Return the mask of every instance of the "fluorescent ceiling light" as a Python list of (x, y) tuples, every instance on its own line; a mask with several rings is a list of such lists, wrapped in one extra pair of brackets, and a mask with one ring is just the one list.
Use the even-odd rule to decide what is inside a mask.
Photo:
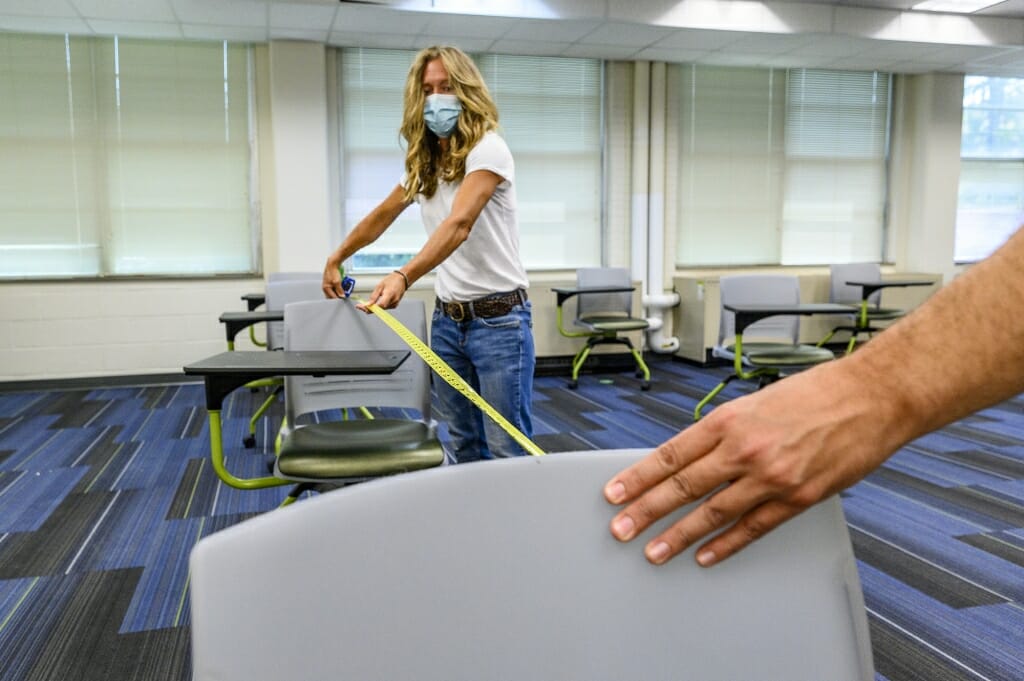
[(914, 10), (968, 14), (1000, 3), (1004, 0), (926, 0), (910, 7)]

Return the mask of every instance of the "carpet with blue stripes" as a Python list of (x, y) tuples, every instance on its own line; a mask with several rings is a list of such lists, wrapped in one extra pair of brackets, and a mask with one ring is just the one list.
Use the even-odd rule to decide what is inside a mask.
[[(222, 485), (210, 467), (202, 385), (170, 385), (0, 393), (0, 680), (9, 681), (100, 679), (185, 680), (190, 678), (187, 558), (199, 538), (279, 505), (287, 488), (243, 492)], [(1024, 395), (923, 437), (900, 450), (887, 464), (842, 495), (868, 608), (877, 678), (881, 681), (1024, 680)], [(631, 373), (582, 376), (578, 390), (568, 390), (564, 378), (538, 377), (535, 394), (535, 442), (548, 452), (654, 446), (689, 424), (694, 404), (719, 381), (725, 370), (655, 360), (651, 391), (642, 393)], [(239, 475), (264, 475), (273, 433), (281, 417), (279, 406), (271, 409), (258, 432), (256, 450), (241, 447), (250, 416), (264, 395), (239, 389), (229, 397), (223, 415), (228, 466)], [(736, 381), (718, 398), (719, 402), (751, 389)]]

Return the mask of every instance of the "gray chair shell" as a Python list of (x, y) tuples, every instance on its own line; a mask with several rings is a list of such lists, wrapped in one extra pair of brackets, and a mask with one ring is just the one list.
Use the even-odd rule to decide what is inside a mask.
[(193, 678), (197, 681), (278, 681), (282, 679), (347, 679), (399, 681), (527, 680), (536, 681), (700, 680), (868, 681), (874, 678), (866, 614), (846, 524), (836, 496), (808, 510), (711, 570), (696, 566), (692, 550), (657, 568), (642, 556), (642, 543), (655, 535), (650, 530), (629, 545), (614, 541), (607, 528), (615, 511), (600, 495), (603, 483), (646, 451), (568, 453), (465, 464), (373, 481), (324, 494), (287, 509), (258, 516), (201, 539), (190, 556)]

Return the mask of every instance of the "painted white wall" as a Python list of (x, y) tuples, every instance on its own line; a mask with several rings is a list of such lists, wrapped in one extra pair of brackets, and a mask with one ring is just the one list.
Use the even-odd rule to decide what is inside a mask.
[(320, 271), (332, 246), (329, 242), (329, 188), (326, 73), (326, 53), (324, 44), (292, 41), (272, 41), (269, 47), (271, 143), (274, 162), (273, 171), (276, 199), (276, 271)]

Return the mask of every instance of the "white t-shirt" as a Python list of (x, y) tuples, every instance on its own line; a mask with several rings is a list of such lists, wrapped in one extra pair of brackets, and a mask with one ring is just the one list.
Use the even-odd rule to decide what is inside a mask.
[[(517, 222), (514, 162), (510, 150), (502, 138), (494, 132), (487, 132), (467, 156), (465, 174), (480, 170), (488, 170), (504, 178), (482, 210), (467, 238), (436, 270), (435, 292), (442, 301), (468, 301), (496, 293), (528, 287), (528, 279), (519, 255), (519, 231)], [(428, 236), (450, 215), (455, 196), (461, 185), (461, 181), (453, 183), (440, 181), (436, 193), (430, 199), (418, 193), (415, 200), (420, 206), (422, 217)]]

